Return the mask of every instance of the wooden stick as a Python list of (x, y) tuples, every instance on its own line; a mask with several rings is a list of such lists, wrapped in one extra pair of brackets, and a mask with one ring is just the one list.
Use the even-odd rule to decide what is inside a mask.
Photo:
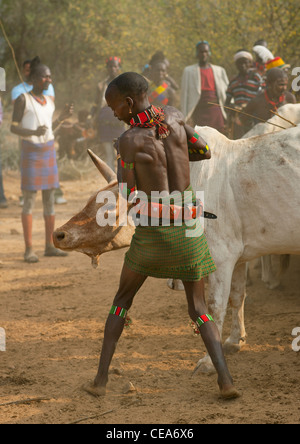
[(92, 419), (95, 419), (101, 417), (105, 415), (113, 412), (115, 410), (109, 410), (111, 411), (102, 412), (104, 413), (97, 414), (90, 416), (82, 418), (79, 419), (73, 422), (68, 423), (65, 425), (71, 425), (78, 424), (78, 423)]
[(285, 118), (279, 114), (271, 110), (270, 109), (271, 113), (272, 113), (277, 116), (284, 120), (285, 121), (291, 124), (293, 127), (297, 127), (298, 126), (289, 120)]
[(30, 403), (37, 402), (45, 401), (49, 401), (52, 399), (48, 398), (30, 398), (32, 399), (28, 399), (22, 400), (9, 402), (1, 404), (0, 403), (0, 407), (5, 406), (14, 405), (18, 405)]
[[(226, 106), (223, 107), (226, 109), (228, 109), (247, 116), (261, 121), (261, 122), (270, 124), (271, 125), (278, 127), (282, 129), (288, 129), (286, 128), (268, 121), (266, 121), (263, 119), (249, 114), (239, 110), (237, 110), (233, 108)], [(221, 105), (214, 103), (208, 102), (208, 104), (217, 106), (221, 107)]]

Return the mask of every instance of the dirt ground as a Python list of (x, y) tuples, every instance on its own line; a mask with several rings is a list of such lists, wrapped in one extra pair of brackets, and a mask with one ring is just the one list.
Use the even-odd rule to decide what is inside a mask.
[[(283, 278), (281, 288), (269, 291), (260, 280), (259, 271), (251, 267), (253, 285), (249, 287), (246, 308), (247, 343), (240, 353), (228, 356), (228, 363), (237, 386), (243, 394), (238, 400), (224, 402), (219, 398), (216, 376), (198, 374), (192, 378), (193, 369), (205, 352), (201, 339), (194, 336), (190, 326), (184, 294), (170, 290), (164, 280), (149, 279), (140, 292), (131, 311), (133, 325), (122, 335), (112, 366), (108, 395), (103, 399), (97, 400), (81, 390), (81, 385), (95, 376), (103, 335), (105, 321), (117, 288), (125, 250), (107, 253), (101, 258), (99, 270), (93, 270), (89, 257), (73, 252), (66, 258), (43, 258), (44, 238), (41, 197), (38, 197), (34, 221), (34, 244), (41, 261), (36, 266), (23, 263), (23, 241), (18, 200), (20, 176), (8, 171), (4, 176), (5, 191), (10, 205), (7, 210), (0, 210), (0, 326), (6, 330), (6, 352), (0, 352), (0, 424), (66, 424), (78, 421), (84, 424), (220, 424), (300, 423), (299, 368), (300, 354), (292, 350), (292, 330), (300, 325), (300, 257), (292, 256), (290, 268)], [(88, 179), (61, 183), (69, 204), (57, 207), (57, 226), (61, 225), (82, 207), (90, 196), (104, 184), (95, 171)], [(230, 321), (230, 308), (226, 320), (224, 338), (229, 335)], [(126, 393), (129, 383), (133, 384), (135, 391)], [(21, 401), (38, 398), (27, 404)]]

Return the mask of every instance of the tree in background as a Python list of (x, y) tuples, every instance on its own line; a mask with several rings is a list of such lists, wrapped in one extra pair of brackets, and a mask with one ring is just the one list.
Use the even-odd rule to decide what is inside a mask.
[[(274, 55), (281, 57), (293, 66), (299, 65), (300, 45), (300, 7), (299, 0), (253, 0), (246, 2), (239, 0), (158, 0), (151, 3), (146, 0), (116, 0), (112, 2), (108, 0), (9, 0), (2, 0), (0, 4), (1, 17), (16, 54), (19, 65), (26, 59), (39, 55), (44, 62), (52, 68), (58, 99), (63, 102), (72, 98), (76, 103), (85, 100), (92, 100), (96, 83), (104, 78), (105, 72), (105, 59), (111, 55), (118, 55), (123, 59), (123, 71), (132, 70), (141, 72), (142, 68), (157, 50), (163, 50), (170, 62), (170, 73), (179, 83), (185, 66), (196, 62), (195, 45), (200, 40), (208, 40), (213, 50), (213, 63), (224, 66), (230, 76), (234, 74), (233, 54), (242, 47), (251, 50), (255, 41), (260, 38), (265, 38)], [(9, 49), (0, 51), (0, 65), (5, 67), (7, 75), (7, 90), (19, 82)]]

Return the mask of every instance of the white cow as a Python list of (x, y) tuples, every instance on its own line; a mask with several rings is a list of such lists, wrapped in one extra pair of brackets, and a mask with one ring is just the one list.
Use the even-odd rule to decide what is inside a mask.
[[(260, 123), (256, 125), (248, 132), (242, 138), (247, 138), (282, 130), (279, 126), (286, 128), (290, 128), (293, 126), (285, 120), (286, 119), (295, 124), (300, 124), (300, 104), (287, 104), (280, 108), (277, 113), (284, 118), (284, 119), (275, 115), (266, 123)], [(288, 255), (274, 256), (268, 255), (261, 258), (262, 280), (268, 288), (273, 289), (277, 288), (281, 284), (280, 278), (289, 266), (290, 260), (290, 256)], [(247, 282), (251, 282), (249, 271), (249, 266), (247, 266)], [(277, 272), (274, 271), (274, 263), (276, 263)]]
[[(300, 196), (299, 192), (300, 170), (300, 127), (246, 139), (233, 141), (228, 139), (212, 128), (195, 128), (208, 143), (212, 152), (212, 160), (191, 164), (191, 181), (195, 191), (202, 189), (205, 193), (205, 202), (206, 210), (217, 214), (219, 219), (206, 221), (206, 234), (211, 253), (217, 265), (217, 271), (209, 276), (209, 289), (208, 300), (210, 311), (215, 319), (221, 334), (229, 298), (232, 309), (232, 327), (230, 336), (225, 342), (224, 346), (238, 348), (246, 335), (244, 322), (245, 278), (245, 263), (251, 260), (269, 254), (300, 254)], [(212, 365), (208, 356), (197, 364), (203, 370), (212, 369)]]

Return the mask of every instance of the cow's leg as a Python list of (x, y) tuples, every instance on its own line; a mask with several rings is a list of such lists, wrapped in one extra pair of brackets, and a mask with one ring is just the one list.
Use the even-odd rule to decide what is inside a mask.
[[(217, 265), (217, 271), (213, 273), (209, 276), (208, 297), (208, 306), (209, 312), (213, 317), (218, 328), (221, 337), (222, 337), (223, 325), (226, 313), (230, 292), (231, 282), (234, 265), (227, 262), (222, 263), (224, 264)], [(200, 371), (206, 373), (214, 372), (214, 368), (210, 356), (206, 355), (205, 357), (199, 360), (194, 372)]]
[(280, 279), (274, 274), (272, 266), (272, 259), (271, 255), (268, 255), (261, 257), (262, 273), (262, 281), (266, 284), (268, 288), (273, 289), (277, 288), (280, 284)]
[[(123, 331), (125, 323), (125, 319), (123, 316), (123, 311), (117, 310), (115, 314), (109, 314), (105, 327), (104, 338), (98, 371), (94, 382), (87, 384), (83, 386), (84, 390), (95, 396), (101, 396), (106, 394), (106, 387), (108, 380), (108, 372), (118, 341)], [(145, 281), (147, 277), (136, 273), (132, 271), (124, 264), (121, 276), (119, 289), (114, 299), (113, 306), (126, 311), (130, 309), (136, 294)]]
[(234, 387), (232, 378), (229, 372), (224, 355), (220, 336), (218, 328), (207, 315), (209, 315), (205, 300), (204, 280), (196, 282), (183, 282), (187, 297), (189, 314), (191, 318), (197, 325), (204, 343), (215, 368), (218, 374), (218, 383), (220, 388), (221, 394), (224, 398), (233, 398), (239, 396), (237, 391)]
[(245, 329), (244, 320), (244, 306), (246, 295), (246, 263), (241, 265), (237, 266), (234, 270), (232, 278), (230, 298), (230, 303), (232, 310), (232, 322), (231, 333), (228, 339), (225, 341), (224, 348), (225, 353), (228, 352), (234, 352), (239, 351), (241, 347), (245, 342), (246, 333)]

